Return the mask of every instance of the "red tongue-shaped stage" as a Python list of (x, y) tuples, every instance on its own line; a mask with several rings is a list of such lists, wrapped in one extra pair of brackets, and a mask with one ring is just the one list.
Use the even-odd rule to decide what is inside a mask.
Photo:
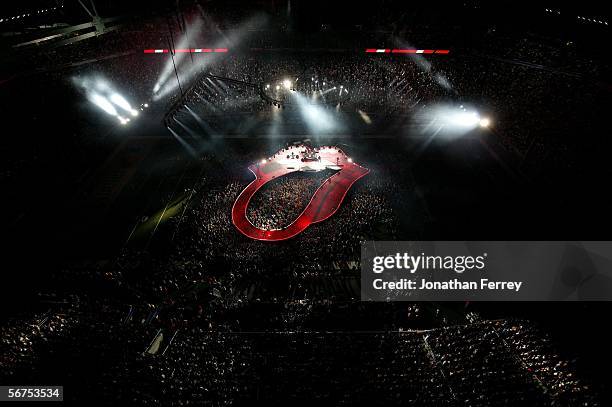
[[(315, 149), (301, 145), (280, 150), (272, 157), (257, 164), (252, 165), (248, 168), (257, 177), (239, 195), (232, 209), (232, 220), (237, 229), (246, 236), (256, 240), (273, 241), (285, 240), (296, 236), (312, 224), (326, 219), (333, 215), (339, 207), (348, 191), (357, 180), (369, 173), (369, 170), (356, 164), (339, 149), (335, 147), (322, 147)], [(327, 168), (340, 170), (326, 179), (316, 191), (302, 213), (289, 225), (283, 229), (267, 230), (261, 229), (253, 225), (247, 217), (247, 209), (252, 196), (264, 185), (270, 181), (296, 171), (318, 171)]]

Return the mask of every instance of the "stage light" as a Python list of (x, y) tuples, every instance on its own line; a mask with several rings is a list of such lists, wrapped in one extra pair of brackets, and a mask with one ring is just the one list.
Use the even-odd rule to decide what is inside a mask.
[(170, 127), (167, 126), (167, 128), (173, 136), (185, 149), (189, 154), (195, 157), (196, 153), (194, 149), (176, 132)]
[[(207, 58), (193, 58), (189, 64), (185, 57), (192, 54), (189, 52), (180, 52), (173, 55), (173, 58), (167, 58), (167, 62), (157, 82), (159, 86), (158, 90), (153, 94), (153, 100), (159, 100), (175, 93), (179, 87), (179, 84), (187, 84), (195, 77), (220, 58), (226, 54), (220, 52), (206, 53)], [(266, 23), (267, 17), (262, 14), (256, 14), (236, 27), (220, 39), (218, 43), (213, 45), (211, 49), (219, 49), (223, 50), (229, 44), (239, 45), (252, 31), (262, 26)], [(188, 24), (184, 34), (177, 45), (175, 49), (189, 49), (191, 44), (203, 35), (203, 29), (209, 30), (217, 26), (207, 17), (205, 22), (201, 17), (196, 17)], [(204, 27), (205, 24), (210, 27)]]
[(145, 103), (144, 106), (146, 108), (150, 107), (149, 106), (148, 103)]
[(452, 124), (462, 127), (473, 127), (480, 122), (480, 118), (476, 112), (469, 112), (465, 111), (463, 112), (458, 112), (449, 114), (448, 121)]
[(280, 88), (281, 87), (277, 85), (276, 88), (276, 90), (279, 90)]
[(468, 105), (455, 106), (451, 106), (444, 104), (438, 104), (424, 109), (416, 115), (416, 120), (424, 124), (423, 133), (442, 138), (453, 139), (468, 133), (479, 127), (485, 128), (491, 125), (491, 119), (483, 117), (472, 107)]
[(349, 157), (347, 160), (350, 164), (351, 163), (353, 162), (352, 158)]
[(117, 116), (117, 111), (110, 101), (105, 97), (99, 94), (94, 92), (89, 95), (89, 100), (94, 104), (103, 110), (110, 115)]
[(358, 109), (357, 111), (364, 122), (369, 125), (373, 122), (367, 113), (363, 111)]
[[(108, 83), (104, 80), (102, 79), (98, 79), (95, 85), (97, 90), (101, 92), (106, 93), (110, 92), (110, 88)], [(89, 83), (91, 82), (87, 79), (85, 79), (84, 83), (86, 83), (88, 87), (92, 86)]]
[(485, 117), (486, 118), (481, 118), (479, 122), (480, 127), (486, 128), (490, 126), (491, 122), (490, 119)]
[[(126, 99), (113, 89), (113, 86), (105, 79), (101, 77), (90, 77), (92, 76), (81, 77), (77, 76), (72, 78), (73, 83), (83, 90), (88, 100), (108, 114), (116, 117), (120, 123), (124, 125), (131, 120), (126, 118), (126, 114), (136, 118), (139, 114), (138, 110), (133, 108)], [(122, 110), (127, 114), (118, 113)]]
[[(153, 90), (155, 94), (160, 91), (162, 87), (166, 88), (167, 82), (172, 80), (174, 82), (171, 78), (175, 76), (176, 70), (181, 68), (187, 53), (176, 53), (173, 57), (167, 59)], [(201, 18), (197, 17), (195, 19), (187, 24), (186, 29), (181, 37), (177, 39), (176, 49), (185, 49), (190, 48), (189, 44), (191, 44), (200, 36), (203, 29), (204, 22)]]
[(267, 159), (262, 159), (261, 162), (262, 165), (267, 163)]
[(331, 132), (336, 130), (340, 127), (336, 117), (330, 113), (327, 109), (312, 103), (311, 99), (306, 97), (298, 92), (290, 94), (309, 132), (315, 133), (320, 132)]
[(283, 85), (285, 89), (289, 89), (291, 86), (291, 81), (287, 79), (283, 81)]
[(126, 111), (131, 113), (133, 109), (132, 108), (128, 101), (122, 96), (117, 93), (115, 93), (111, 95), (110, 100), (112, 102)]

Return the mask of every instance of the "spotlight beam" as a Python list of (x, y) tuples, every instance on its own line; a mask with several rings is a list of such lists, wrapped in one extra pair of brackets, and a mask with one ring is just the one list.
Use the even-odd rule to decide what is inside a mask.
[[(183, 36), (180, 40), (176, 48), (179, 49), (183, 49), (188, 48), (195, 38), (197, 38), (201, 32), (203, 23), (201, 19), (197, 18), (189, 24)], [(166, 83), (174, 70), (174, 64), (179, 64), (184, 59), (186, 54), (182, 53), (177, 53), (174, 58), (174, 62), (170, 59), (168, 59), (154, 87), (154, 93), (156, 93), (155, 89), (161, 89)]]
[(309, 100), (298, 92), (294, 92), (290, 94), (295, 100), (299, 111), (309, 132), (314, 133), (326, 132), (329, 133), (339, 128), (339, 124), (335, 118), (323, 107), (310, 103)]
[[(257, 15), (244, 22), (229, 35), (224, 39), (213, 45), (213, 48), (225, 48), (229, 46), (237, 48), (245, 37), (249, 35), (259, 27), (263, 26), (267, 20), (264, 15)], [(197, 58), (193, 63), (186, 66), (181, 62), (185, 54), (176, 54), (182, 57), (177, 59), (177, 73), (180, 79), (181, 83), (187, 84), (196, 76), (209, 66), (216, 63), (220, 57), (225, 54), (219, 53), (215, 53), (207, 54), (206, 58)], [(159, 100), (175, 92), (178, 87), (177, 81), (168, 81), (168, 76), (172, 73), (173, 69), (172, 64), (168, 62), (167, 67), (154, 88), (153, 96), (153, 100)], [(186, 45), (181, 48), (187, 48)], [(192, 34), (189, 38), (193, 37)]]
[(198, 156), (197, 155), (194, 149), (182, 138), (171, 128), (168, 125), (167, 128), (178, 142), (180, 143), (182, 147), (184, 147), (187, 152), (194, 157)]
[(187, 111), (189, 112), (196, 121), (201, 128), (209, 135), (211, 135), (215, 133), (211, 127), (202, 119), (188, 106), (186, 106)]
[(88, 97), (90, 101), (108, 114), (114, 116), (118, 116), (118, 112), (110, 101), (105, 97), (101, 95), (96, 92), (91, 92)]
[(184, 124), (180, 121), (178, 119), (174, 118), (175, 122), (185, 130), (190, 136), (192, 138), (196, 140), (200, 139), (202, 137), (199, 135)]

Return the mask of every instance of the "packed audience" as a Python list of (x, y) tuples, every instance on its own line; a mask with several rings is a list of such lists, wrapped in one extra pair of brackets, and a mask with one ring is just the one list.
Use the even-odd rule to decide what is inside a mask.
[[(68, 298), (64, 304), (28, 317), (13, 318), (0, 328), (0, 382), (32, 382), (32, 377), (58, 377), (79, 385), (96, 365), (90, 384), (74, 387), (81, 397), (95, 395), (105, 404), (188, 405), (191, 399), (222, 406), (255, 400), (272, 404), (283, 398), (349, 405), (368, 399), (371, 404), (403, 404), (419, 406), (599, 406), (589, 386), (576, 377), (574, 363), (563, 359), (544, 335), (525, 321), (483, 321), (471, 314), (467, 325), (449, 323), (450, 318), (436, 313), (429, 319), (418, 305), (396, 305), (378, 314), (374, 306), (359, 303), (360, 243), (366, 240), (397, 240), (408, 237), (401, 227), (400, 213), (408, 209), (405, 190), (415, 185), (396, 185), (387, 173), (407, 171), (402, 161), (369, 153), (372, 172), (353, 187), (336, 215), (310, 227), (297, 239), (272, 245), (247, 239), (232, 228), (230, 208), (250, 179), (245, 167), (263, 155), (261, 149), (202, 155), (199, 159), (204, 173), (177, 208), (181, 216), (174, 216), (147, 248), (126, 247), (116, 259), (79, 270), (67, 269), (58, 273), (57, 281), (103, 286), (113, 294), (96, 297), (85, 291)], [(444, 60), (369, 57), (354, 54), (268, 58), (247, 53), (231, 55), (201, 69), (182, 99), (175, 92), (160, 104), (174, 107), (166, 122), (174, 128), (191, 129), (198, 125), (209, 134), (222, 133), (234, 114), (246, 114), (254, 121), (274, 111), (260, 93), (265, 84), (289, 76), (346, 88), (347, 96), (337, 109), (342, 112), (364, 111), (373, 119), (410, 115), (415, 109), (441, 100), (476, 101), (495, 112), (498, 143), (519, 157), (521, 168), (528, 170), (532, 161), (570, 164), (571, 141), (555, 138), (555, 129), (545, 129), (581, 104), (602, 98), (598, 86), (556, 71), (475, 56)], [(297, 217), (326, 173), (292, 175), (271, 183), (255, 197), (247, 215), (256, 226), (269, 229), (285, 227)], [(101, 46), (112, 42), (113, 58), (95, 65), (104, 75), (138, 101), (150, 98), (164, 60), (134, 64), (120, 35), (99, 41)], [(97, 57), (98, 48), (91, 44), (60, 49), (50, 60), (64, 58), (75, 74), (87, 73), (89, 66), (74, 63)], [(559, 63), (560, 57), (538, 59), (549, 47), (518, 54), (533, 63)], [(144, 39), (156, 38), (164, 46), (165, 34), (140, 32)], [(587, 64), (557, 67), (591, 73)], [(423, 330), (411, 330), (414, 320), (429, 322)], [(519, 52), (530, 48), (534, 41), (514, 43)], [(239, 11), (226, 25), (235, 26), (244, 16)], [(551, 101), (551, 87), (558, 97)], [(368, 331), (358, 330), (366, 322)]]
[[(291, 402), (314, 398), (346, 405), (367, 399), (372, 404), (404, 403), (408, 405), (541, 406), (570, 405), (599, 406), (589, 387), (575, 377), (575, 367), (560, 357), (540, 333), (523, 321), (484, 321), (472, 314), (469, 323), (454, 321), (440, 309), (428, 310), (429, 305), (393, 303), (376, 306), (359, 302), (359, 242), (368, 238), (399, 239), (396, 211), (406, 206), (384, 172), (378, 172), (377, 161), (389, 157), (372, 155), (372, 172), (355, 186), (335, 216), (306, 230), (299, 240), (272, 245), (247, 239), (232, 229), (229, 208), (250, 179), (235, 163), (255, 161), (256, 152), (242, 153), (203, 156), (200, 163), (207, 168), (206, 177), (199, 181), (183, 219), (175, 219), (165, 233), (174, 237), (173, 241), (159, 237), (161, 246), (170, 246), (162, 256), (154, 248), (144, 252), (126, 250), (114, 264), (100, 267), (98, 277), (136, 294), (133, 304), (82, 297), (81, 304), (63, 311), (66, 320), (77, 320), (78, 331), (54, 332), (52, 343), (58, 357), (69, 351), (84, 356), (93, 351), (95, 360), (104, 358), (95, 383), (82, 389), (97, 395), (107, 405), (124, 399), (133, 404), (157, 403), (181, 406), (196, 398), (220, 405), (232, 405), (253, 400), (272, 403), (282, 399)], [(26, 353), (29, 362), (19, 359), (21, 343), (7, 342), (14, 376), (28, 377), (27, 371), (46, 360), (40, 357), (49, 347), (32, 348)], [(16, 327), (2, 336), (12, 339), (23, 331)], [(40, 342), (41, 334), (36, 331), (24, 340)], [(121, 358), (112, 349), (123, 349), (131, 355)], [(129, 388), (115, 384), (128, 381), (140, 384)], [(299, 197), (299, 189), (289, 189), (293, 198)], [(69, 370), (76, 362), (72, 359), (65, 369)], [(75, 341), (87, 341), (85, 349)], [(62, 373), (77, 383), (77, 377)], [(411, 328), (423, 323), (424, 329)]]
[(316, 190), (334, 171), (324, 171), (311, 172), (294, 172), (266, 184), (253, 196), (247, 210), (247, 217), (257, 228), (268, 230), (282, 229), (290, 225), (303, 211)]
[(532, 323), (525, 321), (498, 321), (493, 324), (493, 328), (510, 351), (519, 358), (524, 368), (533, 373), (534, 377), (563, 405), (574, 405), (591, 406), (597, 404), (589, 385), (581, 380), (575, 373), (577, 368), (575, 359), (565, 360), (554, 347), (551, 340)]
[[(353, 318), (342, 318), (343, 313), (359, 313), (364, 322), (380, 326), (381, 316), (406, 308), (395, 304), (384, 304), (374, 307), (352, 302), (332, 301), (318, 304), (308, 301), (287, 302), (282, 308), (243, 304), (251, 318), (240, 319), (236, 313), (214, 312), (212, 317), (172, 326), (165, 323), (163, 313), (152, 313), (150, 307), (128, 306), (114, 300), (92, 298), (82, 295), (39, 315), (31, 323), (15, 322), (2, 328), (0, 337), (3, 353), (0, 380), (43, 378), (53, 374), (71, 391), (64, 396), (71, 400), (94, 396), (100, 404), (110, 405), (119, 402), (131, 405), (157, 404), (183, 406), (204, 402), (220, 405), (234, 405), (255, 400), (267, 403), (312, 401), (331, 402), (340, 405), (353, 405), (357, 400), (376, 405), (401, 404), (419, 406), (575, 406), (594, 407), (600, 405), (587, 385), (575, 376), (575, 368), (560, 356), (533, 324), (520, 320), (499, 320), (419, 330), (401, 329), (408, 321), (402, 317), (395, 326), (367, 331), (337, 328), (343, 325), (325, 319), (336, 314), (348, 329)], [(279, 313), (287, 319), (276, 326)], [(331, 323), (335, 330), (325, 330), (325, 323)], [(297, 312), (304, 315), (300, 318), (289, 317)], [(138, 384), (130, 386), (118, 385), (127, 382)], [(87, 384), (80, 376), (87, 373)], [(153, 344), (161, 337), (159, 347)]]

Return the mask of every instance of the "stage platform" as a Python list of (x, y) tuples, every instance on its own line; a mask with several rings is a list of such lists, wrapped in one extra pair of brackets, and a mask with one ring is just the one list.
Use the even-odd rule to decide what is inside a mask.
[[(314, 152), (304, 145), (299, 145), (280, 150), (275, 155), (250, 166), (249, 170), (255, 175), (255, 179), (241, 192), (232, 208), (232, 221), (238, 230), (246, 236), (253, 239), (267, 241), (277, 241), (289, 239), (299, 234), (312, 224), (327, 219), (337, 211), (348, 191), (355, 182), (369, 173), (369, 170), (353, 162), (343, 151), (336, 147), (325, 147), (315, 148)], [(283, 229), (267, 230), (261, 229), (253, 225), (247, 217), (247, 208), (252, 197), (263, 185), (275, 179), (296, 171), (319, 171), (327, 168), (339, 170), (334, 174), (326, 179), (316, 191), (302, 213), (289, 225)], [(308, 153), (312, 154), (310, 160), (303, 159)]]

